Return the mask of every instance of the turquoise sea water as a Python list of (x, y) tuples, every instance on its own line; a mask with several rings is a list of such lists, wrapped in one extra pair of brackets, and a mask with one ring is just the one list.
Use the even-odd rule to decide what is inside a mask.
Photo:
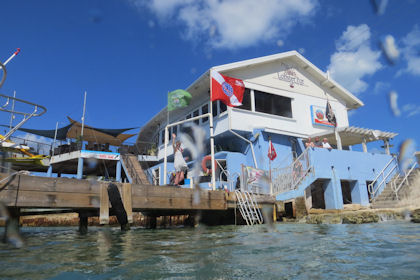
[(139, 228), (126, 232), (121, 232), (116, 228), (99, 228), (91, 227), (87, 235), (82, 236), (77, 233), (75, 228), (31, 228), (21, 229), (27, 245), (19, 250), (0, 242), (0, 279), (420, 279), (420, 225), (407, 222), (386, 222), (377, 224), (349, 225), (340, 225), (276, 224), (272, 227), (263, 226), (228, 226), (148, 230)]

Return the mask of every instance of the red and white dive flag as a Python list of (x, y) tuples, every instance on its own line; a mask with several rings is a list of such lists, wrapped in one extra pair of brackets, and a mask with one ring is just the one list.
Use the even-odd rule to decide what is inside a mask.
[(241, 106), (242, 104), (243, 96), (245, 88), (244, 84), (242, 80), (230, 77), (225, 76), (217, 72), (218, 71), (211, 70), (211, 85), (212, 89), (211, 96), (211, 101), (220, 100), (228, 106), (232, 107)]
[(273, 145), (270, 139), (269, 141), (269, 145), (268, 156), (271, 161), (275, 159), (277, 155)]

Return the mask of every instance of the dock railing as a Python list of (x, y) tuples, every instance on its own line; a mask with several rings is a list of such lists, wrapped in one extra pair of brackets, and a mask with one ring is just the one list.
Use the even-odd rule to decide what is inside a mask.
[(51, 154), (50, 153), (52, 148), (52, 143), (45, 143), (24, 138), (20, 137), (11, 136), (9, 139), (14, 143), (24, 145), (29, 147), (31, 149), (27, 152), (38, 155), (43, 155), (47, 156)]
[(272, 194), (277, 195), (287, 191), (295, 190), (301, 182), (308, 174), (311, 170), (310, 156), (309, 149), (311, 148), (307, 148), (304, 152), (295, 159), (292, 164), (286, 167), (272, 169), (271, 177), (272, 179)]

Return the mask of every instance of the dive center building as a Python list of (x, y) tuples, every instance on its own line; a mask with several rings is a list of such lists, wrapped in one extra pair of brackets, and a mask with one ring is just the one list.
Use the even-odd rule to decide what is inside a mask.
[[(398, 170), (398, 164), (389, 151), (390, 140), (398, 134), (389, 132), (350, 126), (348, 118), (348, 111), (355, 110), (365, 104), (296, 51), (282, 53), (213, 67), (204, 73), (186, 89), (192, 96), (190, 104), (186, 107), (168, 113), (165, 107), (142, 127), (137, 138), (137, 146), (146, 143), (155, 143), (151, 153), (138, 156), (140, 163), (147, 168), (147, 174), (151, 183), (162, 185), (168, 184), (174, 168), (173, 163), (174, 159), (171, 141), (172, 133), (179, 134), (185, 131), (185, 126), (192, 123), (206, 131), (204, 155), (199, 158), (192, 158), (196, 153), (190, 151), (188, 166), (191, 171), (196, 162), (201, 165), (200, 176), (193, 177), (193, 172), (188, 172), (184, 187), (190, 187), (197, 182), (203, 188), (221, 188), (231, 191), (238, 189), (256, 193), (271, 194), (278, 200), (287, 201), (304, 196), (307, 208), (342, 209), (345, 204), (358, 204), (366, 206), (381, 192), (386, 184)], [(210, 102), (210, 73), (212, 69), (224, 75), (244, 80), (245, 89), (242, 106), (231, 108), (220, 102)], [(328, 149), (304, 146), (309, 137), (327, 138), (333, 149)], [(211, 161), (207, 155), (211, 155), (210, 134), (214, 133), (214, 145), (215, 173), (212, 181), (212, 173), (207, 166)], [(375, 153), (367, 151), (367, 142), (383, 141), (384, 151)], [(327, 101), (330, 105), (336, 117), (337, 126), (328, 121), (326, 114)], [(267, 155), (271, 140), (277, 156), (271, 161)], [(362, 151), (352, 150), (352, 146), (362, 144)], [(190, 125), (188, 131), (195, 130)]]

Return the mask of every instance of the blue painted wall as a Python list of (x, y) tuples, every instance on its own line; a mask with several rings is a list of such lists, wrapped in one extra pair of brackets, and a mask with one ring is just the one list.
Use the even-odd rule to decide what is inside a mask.
[(373, 181), (391, 159), (391, 155), (382, 154), (366, 153), (354, 151), (337, 150), (333, 149), (331, 150), (319, 148), (314, 148), (309, 150), (310, 161), (313, 168), (312, 172), (303, 180), (298, 189), (277, 195), (277, 200), (288, 200), (299, 196), (303, 196), (305, 189), (317, 179), (325, 179), (323, 188), (325, 193), (324, 198), (327, 209), (343, 209), (341, 186), (340, 180), (346, 180), (350, 181), (351, 194), (353, 203), (358, 203), (364, 205), (369, 205), (366, 181)]

